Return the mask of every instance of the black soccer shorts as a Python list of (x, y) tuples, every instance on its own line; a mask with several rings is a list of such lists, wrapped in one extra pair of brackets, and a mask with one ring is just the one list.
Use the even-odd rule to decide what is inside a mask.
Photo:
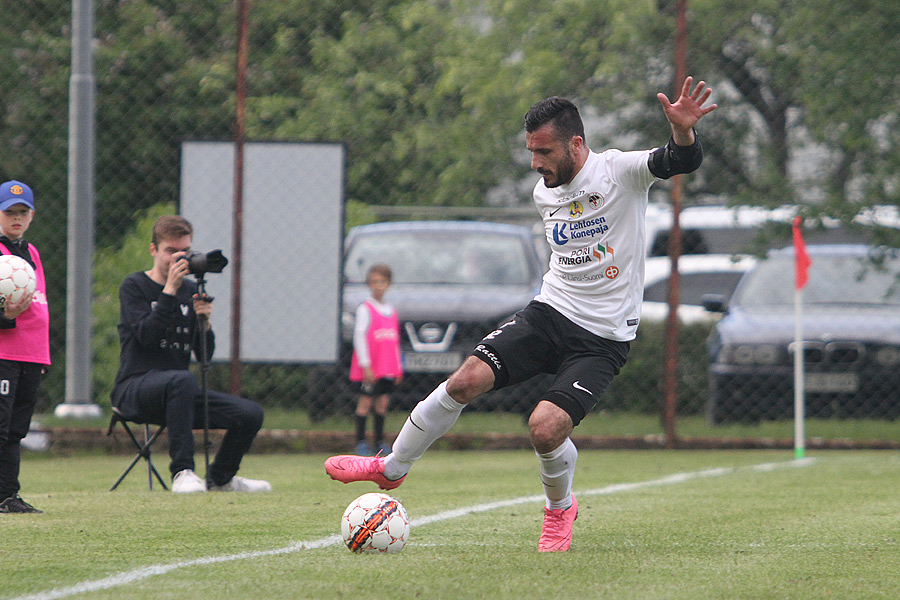
[(593, 408), (626, 361), (630, 343), (605, 339), (594, 334), (575, 324), (549, 305), (533, 300), (510, 321), (486, 336), (471, 353), (492, 367), (495, 377), (494, 390), (524, 381), (540, 373), (556, 374), (552, 384), (543, 398), (565, 410), (571, 417), (574, 425), (578, 425), (587, 413)]

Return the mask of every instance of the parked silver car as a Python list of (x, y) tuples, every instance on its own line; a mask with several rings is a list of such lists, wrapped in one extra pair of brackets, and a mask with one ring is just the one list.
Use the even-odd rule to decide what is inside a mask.
[[(863, 245), (812, 245), (807, 247), (812, 262), (803, 296), (803, 344), (807, 414), (811, 417), (896, 418), (900, 415), (900, 256), (896, 249), (881, 249)], [(710, 392), (705, 413), (711, 423), (787, 418), (793, 414), (794, 290), (794, 249), (770, 251), (769, 257), (743, 276), (727, 306), (721, 297), (707, 297), (704, 304), (708, 310), (725, 312), (708, 341)]]

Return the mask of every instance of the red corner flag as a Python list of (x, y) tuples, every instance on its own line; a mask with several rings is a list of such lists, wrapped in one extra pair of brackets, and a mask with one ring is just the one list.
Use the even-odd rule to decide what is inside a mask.
[(806, 285), (808, 278), (808, 269), (811, 263), (800, 229), (802, 219), (800, 216), (796, 216), (793, 221), (792, 229), (793, 233), (793, 242), (795, 253), (795, 289), (801, 289)]

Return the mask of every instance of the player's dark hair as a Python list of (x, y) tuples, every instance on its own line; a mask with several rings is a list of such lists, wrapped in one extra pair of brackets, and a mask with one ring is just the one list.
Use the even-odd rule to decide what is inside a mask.
[(191, 223), (183, 217), (176, 215), (165, 215), (157, 219), (153, 227), (152, 234), (152, 241), (154, 245), (158, 245), (160, 241), (167, 239), (178, 238), (186, 236), (193, 236), (193, 228)]
[(555, 96), (539, 101), (530, 108), (525, 117), (525, 131), (531, 133), (548, 123), (552, 124), (560, 141), (567, 141), (576, 135), (585, 140), (584, 126), (577, 107), (570, 101), (561, 97)]
[(368, 269), (366, 278), (367, 282), (372, 275), (379, 275), (383, 277), (389, 281), (387, 282), (392, 282), (392, 270), (387, 264), (378, 263), (374, 264)]

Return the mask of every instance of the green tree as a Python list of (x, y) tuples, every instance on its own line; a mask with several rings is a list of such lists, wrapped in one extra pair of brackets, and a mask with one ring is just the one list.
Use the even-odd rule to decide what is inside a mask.
[[(709, 183), (706, 191), (739, 202), (754, 204), (809, 203), (847, 220), (870, 203), (900, 203), (900, 191), (896, 179), (899, 136), (895, 125), (898, 114), (896, 67), (900, 52), (900, 5), (889, 0), (870, 0), (850, 4), (836, 0), (811, 2), (780, 0), (748, 1), (690, 0), (689, 68), (715, 85), (720, 108), (703, 128), (710, 164), (701, 179)], [(669, 52), (670, 38), (647, 37), (644, 43), (661, 53)], [(672, 23), (672, 1), (661, 2), (658, 17)]]

